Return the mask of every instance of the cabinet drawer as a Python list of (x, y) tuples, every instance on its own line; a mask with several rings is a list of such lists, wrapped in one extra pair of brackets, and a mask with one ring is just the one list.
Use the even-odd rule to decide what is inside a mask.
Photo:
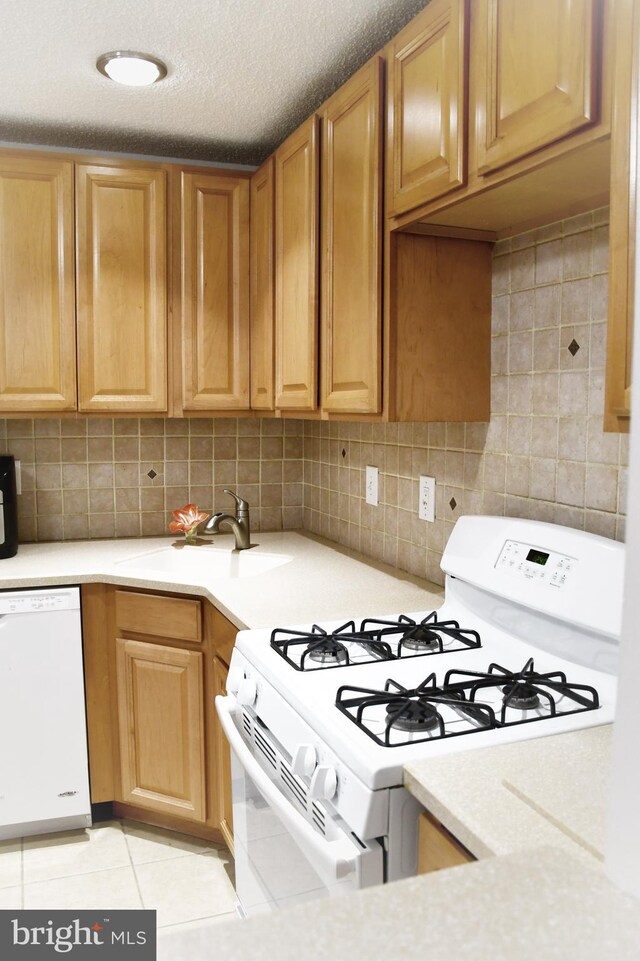
[(199, 601), (194, 599), (157, 596), (125, 591), (116, 591), (116, 626), (121, 630), (149, 635), (195, 642), (202, 642), (202, 626), (201, 605)]

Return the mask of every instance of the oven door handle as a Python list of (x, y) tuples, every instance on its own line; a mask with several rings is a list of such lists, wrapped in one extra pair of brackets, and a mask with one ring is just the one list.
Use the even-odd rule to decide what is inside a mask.
[(318, 873), (327, 878), (340, 880), (355, 871), (356, 866), (352, 842), (346, 837), (333, 841), (326, 841), (308, 823), (278, 789), (254, 757), (237, 729), (232, 716), (232, 712), (236, 702), (232, 695), (223, 696), (218, 695), (215, 699), (216, 708), (225, 734), (242, 767), (254, 782), (260, 792), (281, 819), (289, 832)]

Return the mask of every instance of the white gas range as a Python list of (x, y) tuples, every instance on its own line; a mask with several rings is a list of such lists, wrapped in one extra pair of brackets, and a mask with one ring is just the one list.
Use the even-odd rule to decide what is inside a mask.
[(240, 910), (245, 916), (307, 899), (409, 876), (416, 871), (418, 802), (403, 788), (403, 767), (408, 761), (608, 723), (614, 718), (618, 643), (621, 622), (624, 548), (616, 542), (559, 526), (510, 518), (460, 517), (441, 561), (446, 577), (444, 605), (438, 610), (386, 615), (353, 622), (240, 632), (232, 658), (226, 696), (215, 701), (232, 750), (233, 810), (237, 890)]

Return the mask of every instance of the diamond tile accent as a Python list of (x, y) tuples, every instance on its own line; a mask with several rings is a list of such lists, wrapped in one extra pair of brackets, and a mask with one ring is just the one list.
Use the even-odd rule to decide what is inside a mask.
[(147, 472), (147, 476), (152, 480), (157, 476), (157, 472), (152, 468)]
[(457, 504), (456, 499), (452, 497), (449, 502), (449, 505), (452, 511), (456, 509)]
[(568, 350), (574, 357), (579, 350), (580, 350), (580, 346), (574, 338), (570, 344), (569, 343)]

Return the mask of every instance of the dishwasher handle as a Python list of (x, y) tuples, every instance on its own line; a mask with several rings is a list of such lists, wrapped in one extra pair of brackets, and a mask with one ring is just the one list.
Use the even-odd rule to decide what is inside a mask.
[(248, 776), (252, 779), (264, 798), (278, 815), (290, 834), (318, 873), (323, 877), (334, 880), (346, 877), (356, 870), (356, 857), (353, 845), (346, 835), (342, 838), (334, 841), (326, 841), (309, 824), (278, 789), (255, 758), (239, 732), (233, 720), (233, 709), (236, 704), (235, 698), (231, 695), (224, 696), (218, 695), (215, 699), (216, 708), (225, 734), (231, 747)]

